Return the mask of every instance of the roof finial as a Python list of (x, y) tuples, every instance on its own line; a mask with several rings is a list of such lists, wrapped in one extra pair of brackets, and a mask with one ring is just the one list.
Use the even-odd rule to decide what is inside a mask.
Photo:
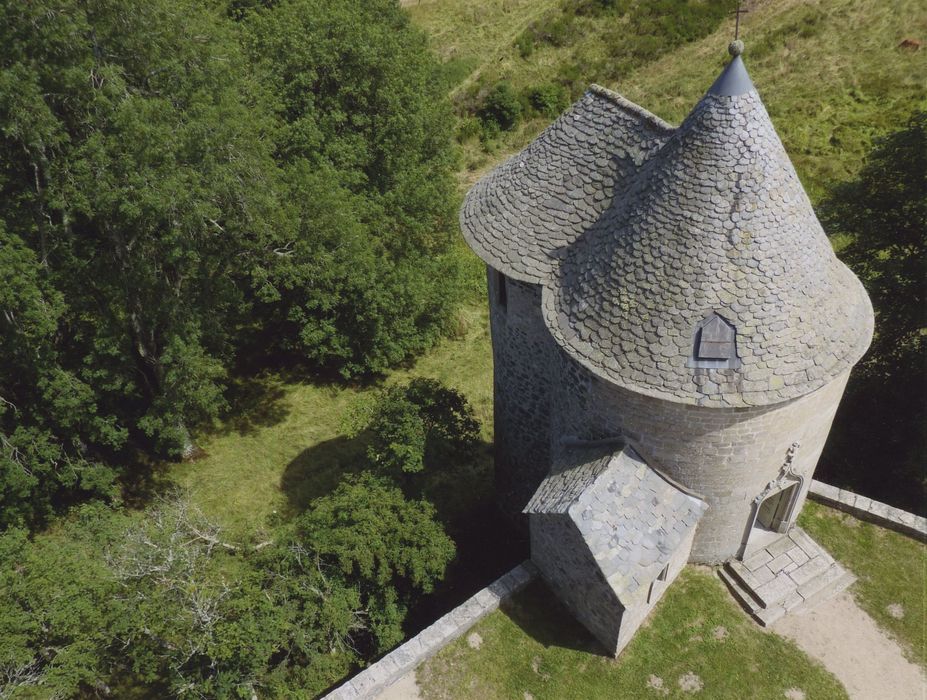
[[(742, 1), (738, 0), (737, 9), (731, 14), (735, 14), (735, 34), (734, 41), (731, 45), (732, 47), (735, 43), (739, 43), (742, 48), (743, 44), (739, 40), (739, 27), (741, 15), (748, 12), (749, 10), (742, 8)], [(735, 55), (740, 54), (732, 54)]]

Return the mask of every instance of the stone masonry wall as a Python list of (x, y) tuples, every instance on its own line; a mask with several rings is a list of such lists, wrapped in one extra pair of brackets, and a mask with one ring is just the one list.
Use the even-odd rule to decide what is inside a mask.
[(324, 696), (322, 700), (370, 700), (407, 674), (413, 672), (419, 665), (456, 639), (489, 614), (499, 608), (500, 604), (521, 590), (534, 579), (537, 573), (536, 567), (527, 560), (516, 567), (437, 620), (417, 635), (402, 644), (340, 686)]
[(665, 581), (656, 581), (651, 596), (649, 584), (640, 587), (625, 600), (620, 601), (602, 574), (578, 531), (567, 515), (531, 514), (530, 521), (532, 562), (537, 566), (549, 587), (574, 615), (603, 645), (609, 653), (617, 656), (632, 638), (647, 616), (685, 566), (689, 557), (694, 531), (684, 539), (668, 562), (668, 573)]
[(687, 563), (696, 530), (690, 532), (680, 545), (667, 563), (668, 567), (666, 581), (655, 581), (652, 594), (650, 596), (650, 586), (643, 586), (636, 591), (633, 600), (627, 601), (625, 614), (621, 622), (615, 655), (619, 654), (631, 640), (648, 615), (665, 593), (668, 588), (682, 571)]
[(552, 435), (594, 439), (622, 436), (655, 468), (702, 497), (710, 506), (698, 525), (690, 560), (702, 563), (717, 563), (742, 554), (754, 513), (754, 498), (781, 474), (791, 445), (799, 442), (791, 466), (793, 472), (804, 477), (803, 489), (792, 512), (793, 519), (800, 511), (815, 467), (821, 453), (846, 382), (848, 372), (808, 396), (767, 407), (716, 409), (675, 403), (640, 395), (601, 380), (561, 352), (557, 354), (558, 380), (553, 396)]
[(550, 464), (550, 366), (555, 350), (554, 342), (543, 322), (540, 305), (541, 287), (507, 278), (505, 282), (507, 300), (504, 307), (500, 302), (498, 273), (487, 266), (490, 307), (490, 318), (494, 365), (494, 418), (496, 481), (497, 498), (504, 511), (511, 515), (519, 514), (549, 470)]
[(588, 547), (568, 515), (564, 514), (530, 514), (529, 519), (531, 542), (531, 560), (538, 568), (547, 584), (557, 597), (584, 626), (596, 637), (611, 654), (616, 654), (619, 649), (619, 633), (623, 628), (624, 610), (589, 551)]
[(855, 493), (813, 480), (807, 494), (809, 498), (850, 514), (858, 518), (913, 537), (923, 542), (927, 542), (927, 520), (923, 517)]

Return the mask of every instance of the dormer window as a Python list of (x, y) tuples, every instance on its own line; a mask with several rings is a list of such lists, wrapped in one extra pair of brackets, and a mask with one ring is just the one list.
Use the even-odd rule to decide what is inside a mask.
[(735, 355), (735, 329), (718, 315), (713, 314), (698, 332), (698, 343), (696, 355), (697, 359), (706, 360), (724, 360), (729, 359)]
[(719, 314), (713, 312), (700, 322), (694, 330), (692, 354), (686, 366), (697, 368), (740, 368), (740, 362), (736, 349), (736, 328)]

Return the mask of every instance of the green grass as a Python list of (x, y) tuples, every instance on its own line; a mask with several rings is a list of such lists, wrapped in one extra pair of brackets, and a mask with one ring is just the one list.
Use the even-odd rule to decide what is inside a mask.
[[(858, 578), (852, 590), (860, 606), (899, 641), (911, 660), (927, 667), (927, 558), (927, 545), (906, 536), (869, 523), (863, 522), (849, 515), (812, 502), (807, 502), (799, 519), (800, 526)], [(904, 616), (900, 620), (889, 613), (889, 605), (900, 605)]]
[[(425, 700), (482, 698), (486, 700), (533, 697), (537, 700), (593, 700), (610, 698), (689, 697), (679, 686), (680, 677), (694, 673), (704, 685), (698, 697), (743, 699), (783, 698), (787, 689), (801, 689), (808, 698), (843, 698), (847, 695), (837, 680), (789, 641), (761, 630), (738, 608), (714, 573), (690, 567), (683, 572), (618, 659), (609, 658), (541, 583), (534, 583), (503, 610), (492, 614), (473, 629), (483, 639), (479, 649), (472, 648), (464, 638), (457, 641), (419, 668), (417, 675)], [(661, 682), (665, 693), (650, 686)]]
[(409, 0), (403, 3), (414, 21), (427, 32), (432, 41), (432, 46), (442, 63), (469, 67), (467, 71), (449, 70), (458, 89), (477, 79), (485, 70), (487, 65), (507, 60), (514, 54), (514, 42), (517, 35), (531, 23), (559, 5), (559, 0), (469, 0), (465, 3), (458, 0)]
[[(742, 35), (747, 47), (744, 57), (778, 131), (813, 201), (819, 201), (834, 184), (854, 177), (874, 138), (900, 127), (914, 110), (927, 108), (927, 51), (909, 51), (897, 46), (906, 37), (923, 39), (927, 32), (927, 19), (919, 0), (762, 0), (752, 3), (742, 23)], [(566, 46), (540, 45), (529, 58), (521, 58), (513, 40), (532, 20), (561, 11), (559, 3), (521, 0), (424, 0), (407, 8), (413, 19), (431, 35), (436, 52), (446, 60), (464, 60), (474, 68), (452, 93), (464, 115), (472, 108), (473, 92), (485, 91), (499, 80), (508, 80), (516, 89), (553, 80), (580, 85), (596, 82), (616, 90), (667, 120), (679, 122), (711, 84), (727, 58), (726, 47), (733, 34), (733, 19), (725, 20), (714, 33), (627, 70), (628, 57), (622, 55), (621, 30), (613, 15), (577, 18), (578, 37)], [(463, 143), (465, 162), (460, 181), (464, 188), (504, 158), (528, 143), (548, 122), (537, 118), (524, 122), (497, 141), (484, 146), (474, 138)]]
[[(906, 37), (923, 38), (927, 32), (927, 18), (920, 0), (811, 0), (756, 3), (743, 23), (743, 35), (747, 48), (743, 56), (776, 128), (813, 201), (818, 201), (834, 183), (848, 180), (858, 172), (874, 137), (901, 127), (911, 112), (927, 107), (927, 52), (899, 49), (898, 44)], [(671, 54), (611, 86), (666, 119), (679, 122), (712, 82), (726, 57), (724, 50), (732, 29), (726, 25), (715, 34)]]
[[(273, 374), (241, 382), (236, 388), (237, 403), (243, 407), (233, 418), (199, 441), (207, 456), (193, 462), (171, 466), (170, 478), (186, 489), (207, 515), (239, 537), (252, 536), (275, 518), (305, 507), (311, 499), (334, 489), (343, 474), (358, 470), (366, 447), (362, 439), (349, 438), (346, 424), (353, 407), (376, 390), (376, 386), (358, 387), (282, 378)], [(484, 427), (484, 439), (491, 441), (492, 413), (492, 370), (487, 313), (484, 302), (460, 309), (454, 337), (446, 339), (410, 367), (393, 372), (385, 383), (401, 382), (415, 376), (433, 377), (465, 393)], [(458, 472), (438, 478), (429, 488), (439, 508), (445, 505), (457, 512), (478, 500), (488, 498), (492, 483), (488, 447), (469, 473)]]

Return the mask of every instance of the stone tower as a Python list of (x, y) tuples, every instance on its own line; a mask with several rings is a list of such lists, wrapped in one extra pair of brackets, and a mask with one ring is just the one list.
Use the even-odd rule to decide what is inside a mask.
[[(495, 426), (499, 498), (507, 509), (530, 513), (533, 559), (565, 600), (580, 582), (565, 580), (571, 567), (556, 564), (570, 538), (587, 543), (587, 559), (601, 564), (596, 582), (616, 593), (616, 609), (626, 609), (628, 593), (680, 561), (715, 563), (738, 557), (791, 527), (800, 510), (851, 368), (868, 348), (873, 328), (873, 311), (862, 285), (834, 254), (736, 47), (733, 59), (677, 129), (616, 94), (595, 86), (526, 148), (487, 176), (470, 190), (460, 215), (464, 237), (487, 265), (495, 373)], [(633, 528), (652, 527), (657, 551), (635, 575), (641, 581), (611, 585), (615, 571), (601, 563), (624, 550), (632, 559), (642, 538)], [(581, 513), (616, 536), (593, 544)], [(583, 612), (584, 602), (573, 601), (573, 610), (591, 629), (598, 623)], [(596, 633), (618, 649), (625, 642)]]
[[(836, 581), (845, 587), (849, 577), (795, 525), (851, 368), (865, 352), (872, 337), (873, 311), (862, 285), (834, 254), (739, 54), (743, 44), (733, 43), (731, 61), (678, 129), (612, 92), (595, 86), (526, 148), (470, 189), (460, 215), (464, 237), (487, 265), (495, 379), (496, 480), (500, 502), (512, 513), (528, 513), (532, 558), (555, 593), (613, 654), (619, 652), (687, 561), (728, 564), (762, 607), (754, 616), (766, 623)], [(790, 567), (770, 564), (760, 580), (749, 572), (790, 548), (798, 548)], [(822, 583), (806, 582), (813, 576), (832, 563)], [(815, 572), (801, 566), (813, 558)]]

